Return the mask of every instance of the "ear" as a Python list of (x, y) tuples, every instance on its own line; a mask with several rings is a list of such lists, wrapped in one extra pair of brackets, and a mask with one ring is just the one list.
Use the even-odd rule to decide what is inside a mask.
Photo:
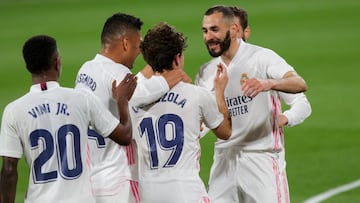
[(177, 68), (180, 64), (181, 56), (180, 54), (176, 54), (174, 58), (173, 63), (175, 67), (173, 68)]
[(60, 56), (56, 56), (54, 60), (54, 66), (56, 71), (60, 72), (61, 68), (61, 60)]
[(246, 41), (249, 39), (251, 32), (251, 30), (249, 26), (247, 26), (244, 31), (244, 37)]
[(129, 48), (129, 39), (127, 37), (123, 37), (122, 39), (123, 47), (124, 51), (127, 51)]
[(230, 27), (230, 34), (231, 38), (236, 38), (237, 36), (237, 34), (240, 28), (238, 24), (236, 23), (232, 23)]

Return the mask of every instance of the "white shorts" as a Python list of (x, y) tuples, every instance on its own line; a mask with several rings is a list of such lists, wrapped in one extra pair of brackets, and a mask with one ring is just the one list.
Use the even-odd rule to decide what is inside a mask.
[(284, 154), (264, 152), (245, 152), (233, 147), (234, 148), (220, 149), (215, 149), (214, 154), (214, 162), (211, 168), (209, 183), (209, 195), (212, 203), (264, 203), (289, 203), (289, 197), (287, 180), (285, 168)]
[(158, 181), (143, 181), (139, 183), (139, 190), (141, 197), (141, 203), (210, 203), (209, 198), (204, 185), (202, 181), (199, 176), (199, 180), (180, 180)]
[(121, 188), (118, 193), (114, 194), (115, 195), (110, 195), (96, 196), (96, 203), (140, 203), (140, 199), (138, 189), (138, 183), (134, 181), (127, 181), (122, 183)]

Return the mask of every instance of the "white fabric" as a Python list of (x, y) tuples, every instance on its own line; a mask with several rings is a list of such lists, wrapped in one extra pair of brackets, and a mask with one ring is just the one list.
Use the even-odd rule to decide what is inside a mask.
[(290, 109), (287, 110), (282, 113), (287, 117), (288, 121), (288, 122), (287, 126), (292, 127), (300, 124), (304, 122), (304, 120), (310, 116), (311, 112), (312, 111), (311, 106), (305, 94), (303, 93), (291, 94), (287, 93), (279, 92), (280, 97), (286, 104), (290, 106)]
[[(123, 188), (129, 188), (124, 186), (131, 180), (136, 180), (136, 170), (133, 169), (136, 160), (132, 145), (125, 147), (118, 145), (110, 139), (105, 139), (105, 143), (99, 145), (96, 139), (89, 142), (91, 154), (91, 163), (93, 188), (96, 195), (114, 195), (119, 192)], [(127, 73), (131, 73), (129, 69), (123, 65), (116, 63), (103, 55), (97, 54), (93, 60), (88, 61), (83, 64), (78, 73), (75, 88), (81, 88), (86, 89), (94, 93), (117, 118), (118, 116), (118, 111), (116, 102), (112, 99), (112, 83), (115, 79), (118, 85)], [(140, 79), (130, 102), (133, 106), (139, 106), (153, 102), (165, 93), (169, 88), (164, 78), (160, 76), (155, 76), (147, 80), (139, 75)], [(89, 138), (93, 139), (96, 137), (90, 136)], [(133, 194), (136, 196), (136, 189)]]
[[(213, 202), (262, 202), (287, 202), (289, 197), (286, 178), (283, 129), (278, 127), (278, 117), (281, 112), (281, 98), (292, 107), (284, 113), (289, 120), (289, 126), (293, 126), (301, 123), (311, 114), (311, 108), (304, 94), (287, 94), (274, 91), (262, 92), (253, 98), (244, 96), (241, 87), (240, 80), (243, 73), (247, 74), (249, 78), (270, 79), (281, 79), (287, 72), (295, 70), (288, 63), (274, 52), (268, 49), (246, 43), (241, 40), (239, 48), (235, 56), (227, 67), (229, 78), (229, 82), (225, 92), (225, 97), (232, 121), (232, 135), (228, 141), (218, 139), (215, 145), (214, 160), (211, 170), (209, 184), (209, 195)], [(213, 81), (217, 63), (224, 63), (218, 56), (202, 66), (196, 78), (196, 84), (210, 90), (214, 89)], [(260, 185), (264, 185), (270, 190), (263, 190)], [(241, 174), (234, 178), (233, 174)]]
[(216, 149), (214, 155), (214, 162), (211, 168), (211, 176), (209, 182), (209, 195), (212, 203), (236, 203), (240, 202), (249, 203), (260, 203), (264, 202), (268, 203), (289, 202), (289, 194), (287, 180), (284, 163), (281, 156), (284, 153), (256, 152), (246, 152), (239, 150), (236, 146), (234, 147)]
[(3, 114), (0, 141), (0, 155), (9, 157), (20, 158), (24, 154), (26, 161), (30, 168), (29, 183), (25, 202), (67, 202), (71, 203), (86, 202), (94, 202), (94, 198), (91, 190), (90, 179), (87, 160), (87, 130), (89, 124), (93, 125), (100, 134), (107, 136), (115, 129), (119, 122), (115, 117), (111, 115), (96, 97), (87, 92), (60, 87), (58, 83), (54, 82), (46, 82), (47, 90), (42, 91), (39, 84), (33, 85), (28, 93), (22, 97), (7, 105)]
[[(203, 122), (212, 129), (218, 127), (224, 118), (218, 109), (215, 99), (210, 92), (201, 87), (197, 87), (191, 84), (180, 82), (155, 103), (141, 108), (132, 108), (131, 112), (133, 127), (133, 136), (137, 143), (139, 163), (139, 185), (141, 200), (145, 202), (172, 202), (174, 201), (163, 197), (177, 197), (182, 194), (184, 196), (178, 201), (187, 202), (194, 202), (189, 199), (185, 201), (184, 198), (192, 198), (195, 196), (199, 199), (206, 193), (204, 185), (201, 180), (199, 173), (200, 146), (199, 142), (200, 124)], [(174, 187), (162, 184), (174, 181)], [(179, 190), (186, 188), (186, 193)], [(195, 189), (193, 186), (195, 181), (196, 185), (198, 185)]]
[[(281, 146), (279, 129), (273, 129), (274, 122), (277, 122), (274, 116), (280, 114), (281, 107), (277, 92), (271, 91), (259, 93), (254, 99), (243, 95), (240, 85), (241, 73), (247, 73), (249, 79), (253, 77), (262, 79), (275, 78), (282, 78), (285, 73), (295, 70), (289, 65), (279, 56), (273, 51), (253, 45), (241, 41), (241, 44), (235, 56), (228, 66), (229, 81), (225, 93), (226, 102), (232, 118), (232, 135), (228, 141), (218, 139), (216, 143), (216, 148), (225, 148), (229, 146), (238, 146), (244, 150), (261, 150), (276, 151), (281, 150)], [(214, 79), (217, 64), (222, 62), (221, 58), (217, 57), (212, 60), (203, 66), (198, 74), (196, 81), (197, 85), (205, 87), (210, 90), (213, 90), (213, 77)]]

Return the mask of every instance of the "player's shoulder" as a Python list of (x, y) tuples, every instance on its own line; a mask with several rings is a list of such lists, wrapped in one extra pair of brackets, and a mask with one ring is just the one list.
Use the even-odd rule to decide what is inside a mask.
[(219, 63), (220, 63), (220, 59), (217, 57), (216, 57), (205, 63), (201, 65), (201, 66), (197, 74), (196, 73), (195, 84), (197, 85), (199, 84), (201, 80), (205, 80), (209, 77), (213, 77), (211, 76), (214, 75), (215, 72), (217, 67), (216, 65)]
[(92, 99), (94, 97), (96, 97), (93, 92), (89, 89), (84, 88), (80, 88), (72, 89), (74, 88), (69, 88), (68, 90), (77, 96), (82, 98), (83, 100)]
[(246, 43), (246, 49), (250, 52), (252, 52), (256, 55), (261, 58), (262, 57), (270, 57), (278, 55), (276, 53), (276, 52), (269, 48), (263, 46), (251, 44), (250, 43)]
[(6, 105), (4, 109), (3, 114), (11, 112), (11, 114), (18, 114), (15, 112), (21, 112), (26, 106), (30, 105), (34, 102), (30, 92), (29, 92), (10, 102)]
[(66, 99), (66, 98), (70, 101), (75, 101), (75, 102), (80, 104), (85, 102), (90, 99), (91, 99), (96, 96), (91, 92), (91, 90), (90, 89), (82, 88), (76, 88), (64, 87), (60, 87), (57, 92), (57, 94)]
[(215, 66), (216, 68), (216, 64), (219, 63), (219, 57), (214, 57), (216, 58), (213, 58), (209, 61), (201, 65), (199, 70), (199, 74), (203, 73), (209, 70), (210, 69), (214, 69)]
[(79, 70), (78, 74), (82, 73), (95, 74), (102, 74), (100, 73), (111, 75), (122, 74), (130, 72), (129, 68), (121, 64), (117, 63), (106, 57), (100, 54), (98, 54), (91, 60), (89, 60), (84, 63)]
[(10, 102), (5, 106), (4, 111), (4, 115), (7, 112), (14, 111), (18, 109), (23, 105), (21, 104), (27, 103), (26, 99), (27, 95), (26, 97), (27, 94), (24, 95)]
[(189, 83), (188, 83), (181, 82), (177, 84), (173, 89), (177, 89), (175, 90), (180, 91), (189, 95), (192, 97), (203, 97), (211, 94), (211, 93), (207, 88), (200, 86), (199, 86)]

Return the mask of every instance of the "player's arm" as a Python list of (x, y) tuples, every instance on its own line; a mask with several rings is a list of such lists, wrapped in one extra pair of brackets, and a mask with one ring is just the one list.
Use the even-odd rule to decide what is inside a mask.
[(286, 73), (285, 74), (282, 79), (270, 79), (271, 87), (272, 90), (274, 90), (287, 93), (296, 93), (305, 92), (307, 89), (307, 85), (304, 79), (294, 71), (290, 71)]
[(153, 102), (157, 100), (162, 96), (180, 81), (191, 82), (190, 78), (184, 71), (180, 69), (176, 69), (164, 72), (160, 75), (151, 75), (152, 70), (150, 71), (151, 68), (148, 64), (140, 73), (144, 79), (139, 81), (134, 93), (133, 97), (131, 101), (133, 106), (143, 106)]
[(281, 99), (283, 99), (286, 104), (290, 106), (290, 108), (283, 113), (279, 115), (279, 126), (282, 127), (286, 125), (290, 127), (298, 125), (302, 123), (306, 119), (310, 116), (312, 111), (311, 106), (305, 94), (303, 93), (291, 94), (283, 93), (279, 93)]
[(175, 69), (164, 72), (160, 75), (165, 78), (168, 84), (170, 89), (175, 86), (178, 82), (182, 81), (188, 83), (192, 83), (192, 81), (191, 79), (183, 69)]
[(144, 67), (140, 72), (144, 77), (144, 78), (148, 79), (151, 78), (154, 74), (154, 72), (149, 64), (145, 65)]
[(290, 71), (286, 73), (285, 73), (283, 77), (279, 79), (264, 79), (252, 78), (245, 80), (244, 81), (241, 87), (243, 92), (247, 96), (254, 97), (261, 92), (269, 91), (270, 90), (274, 90), (287, 93), (297, 93), (304, 92), (307, 90), (307, 86), (305, 80), (294, 71)]
[[(166, 81), (170, 89), (174, 86), (179, 82), (181, 81), (189, 83), (192, 83), (192, 81), (190, 77), (182, 70), (177, 71), (173, 71), (169, 70), (171, 71), (167, 71), (162, 74), (161, 75)], [(144, 67), (140, 72), (144, 78), (149, 79), (155, 74), (152, 68), (149, 64), (148, 64), (144, 66)], [(159, 75), (156, 76), (160, 76), (160, 74)]]
[(228, 77), (226, 68), (221, 64), (219, 64), (217, 68), (216, 77), (215, 75), (214, 82), (216, 100), (219, 110), (223, 115), (224, 119), (218, 127), (214, 129), (212, 129), (216, 136), (221, 139), (227, 140), (231, 135), (231, 120), (229, 112), (226, 104), (225, 101), (224, 91), (226, 87), (228, 81)]
[(119, 118), (120, 122), (117, 126), (109, 136), (109, 138), (121, 145), (129, 145), (132, 140), (132, 125), (129, 110), (128, 103), (132, 96), (136, 87), (137, 83), (136, 77), (132, 74), (127, 74), (117, 87), (116, 85), (116, 81), (113, 81), (112, 85), (112, 89), (113, 97), (117, 102), (118, 109), (119, 113)]
[(0, 180), (0, 202), (3, 203), (11, 203), (15, 202), (16, 191), (16, 187), (18, 179), (18, 176), (17, 167), (19, 159), (17, 158), (6, 157), (2, 157), (2, 164)]

